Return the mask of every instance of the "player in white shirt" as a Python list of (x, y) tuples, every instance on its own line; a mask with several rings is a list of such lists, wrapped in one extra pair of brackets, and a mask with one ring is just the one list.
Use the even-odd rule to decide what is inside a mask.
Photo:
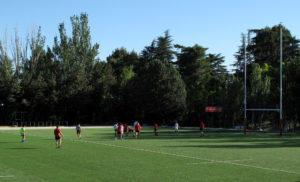
[(116, 122), (113, 127), (115, 132), (115, 137), (117, 137), (118, 123)]
[(178, 134), (179, 125), (177, 121), (175, 121), (174, 130), (175, 130), (175, 134), (179, 135)]

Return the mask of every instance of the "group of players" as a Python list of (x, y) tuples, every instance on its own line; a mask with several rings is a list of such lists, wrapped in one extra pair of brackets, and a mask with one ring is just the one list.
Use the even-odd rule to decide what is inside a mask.
[[(61, 137), (65, 137), (64, 136), (59, 127), (59, 126), (58, 124), (54, 130), (54, 135), (56, 143), (56, 149), (61, 148)], [(22, 143), (25, 143), (26, 136), (26, 132), (25, 125), (23, 125), (23, 128), (22, 126), (20, 132), (22, 139)], [(76, 127), (76, 131), (78, 139), (81, 139), (81, 129), (80, 122)]]
[[(64, 138), (64, 136), (59, 127), (59, 126), (58, 124), (54, 130), (54, 134), (56, 142), (56, 148), (60, 148), (61, 146), (61, 136), (63, 136)], [(79, 122), (76, 126), (76, 131), (78, 139), (81, 139), (81, 127)]]
[(139, 122), (137, 121), (136, 120), (133, 124), (133, 128), (129, 127), (125, 122), (124, 126), (122, 123), (118, 123), (116, 122), (113, 127), (114, 129), (115, 135), (115, 139), (116, 141), (119, 137), (119, 139), (123, 140), (124, 136), (125, 133), (125, 136), (128, 136), (129, 133), (132, 133), (132, 136), (136, 136), (134, 137), (139, 138), (140, 136), (141, 126)]
[[(116, 122), (113, 127), (114, 128), (115, 136), (115, 140), (119, 139), (123, 140), (125, 133), (125, 136), (128, 136), (128, 133), (132, 133), (132, 136), (134, 136), (137, 138), (141, 137), (140, 136), (141, 126), (139, 122), (137, 121), (136, 120), (133, 124), (133, 128), (129, 127), (125, 122), (124, 126), (122, 123), (118, 123)], [(178, 121), (175, 121), (174, 128), (175, 134), (178, 135), (179, 133), (179, 125)], [(205, 125), (203, 121), (202, 122), (201, 120), (200, 125), (201, 136), (204, 136), (204, 131)], [(155, 136), (158, 136), (158, 125), (156, 122), (154, 125), (154, 132)]]
[[(139, 122), (137, 121), (136, 120), (133, 124), (133, 128), (129, 127), (125, 122), (124, 126), (122, 123), (118, 123), (116, 122), (113, 127), (115, 132), (115, 140), (119, 139), (123, 140), (124, 136), (124, 133), (127, 137), (129, 133), (132, 133), (132, 137), (136, 137), (137, 140), (140, 136), (141, 126)], [(64, 136), (59, 127), (59, 125), (58, 124), (54, 130), (54, 134), (56, 142), (56, 148), (60, 148), (61, 146), (61, 136), (65, 137)], [(25, 141), (26, 133), (25, 125), (22, 126), (20, 132), (22, 139), (22, 143), (26, 142)], [(78, 125), (76, 127), (76, 131), (78, 139), (81, 139), (81, 127), (79, 122)], [(204, 131), (205, 125), (203, 121), (202, 122), (201, 120), (200, 125), (201, 136), (204, 136)], [(175, 134), (178, 135), (179, 131), (179, 125), (177, 121), (175, 121), (174, 128)], [(154, 125), (154, 133), (156, 137), (158, 134), (158, 125), (156, 122)]]

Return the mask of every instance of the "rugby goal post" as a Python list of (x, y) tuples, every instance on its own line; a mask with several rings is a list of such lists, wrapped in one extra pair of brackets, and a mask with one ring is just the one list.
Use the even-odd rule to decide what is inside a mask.
[(243, 36), (244, 42), (244, 135), (248, 134), (247, 133), (247, 111), (275, 111), (280, 112), (280, 135), (281, 137), (283, 132), (283, 128), (284, 122), (283, 124), (282, 107), (282, 29), (280, 26), (280, 108), (278, 109), (257, 108), (253, 108), (247, 109), (246, 95), (247, 91), (246, 84), (246, 76), (247, 78), (246, 71), (247, 71), (246, 66), (247, 66), (246, 59), (246, 43), (245, 36)]

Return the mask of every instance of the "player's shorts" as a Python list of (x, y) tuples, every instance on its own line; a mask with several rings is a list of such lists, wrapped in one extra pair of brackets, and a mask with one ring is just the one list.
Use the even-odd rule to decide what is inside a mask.
[(140, 132), (140, 130), (136, 130), (136, 132)]
[(118, 132), (118, 134), (121, 134), (121, 132)]
[(24, 135), (26, 134), (21, 134), (22, 137), (26, 136)]
[(56, 136), (55, 139), (56, 140), (60, 140), (62, 138), (60, 136)]
[(82, 132), (79, 130), (77, 130), (77, 134), (80, 134)]

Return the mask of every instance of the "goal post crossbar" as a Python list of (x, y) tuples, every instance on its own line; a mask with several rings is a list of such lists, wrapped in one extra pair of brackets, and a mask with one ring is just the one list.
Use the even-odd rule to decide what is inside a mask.
[[(247, 80), (246, 67), (247, 69), (246, 56), (246, 42), (245, 35), (243, 35), (244, 51), (244, 135), (248, 134), (247, 133), (247, 111), (279, 111), (280, 115), (280, 135), (281, 137), (283, 132), (283, 128), (284, 122), (283, 124), (282, 106), (282, 28), (280, 28), (280, 99), (279, 103), (280, 105), (280, 109), (247, 109), (247, 85), (246, 87)], [(248, 42), (249, 44), (249, 41)]]
[(249, 108), (251, 109), (245, 109), (248, 111), (280, 111), (280, 109), (267, 109), (269, 108), (263, 109), (255, 109)]

